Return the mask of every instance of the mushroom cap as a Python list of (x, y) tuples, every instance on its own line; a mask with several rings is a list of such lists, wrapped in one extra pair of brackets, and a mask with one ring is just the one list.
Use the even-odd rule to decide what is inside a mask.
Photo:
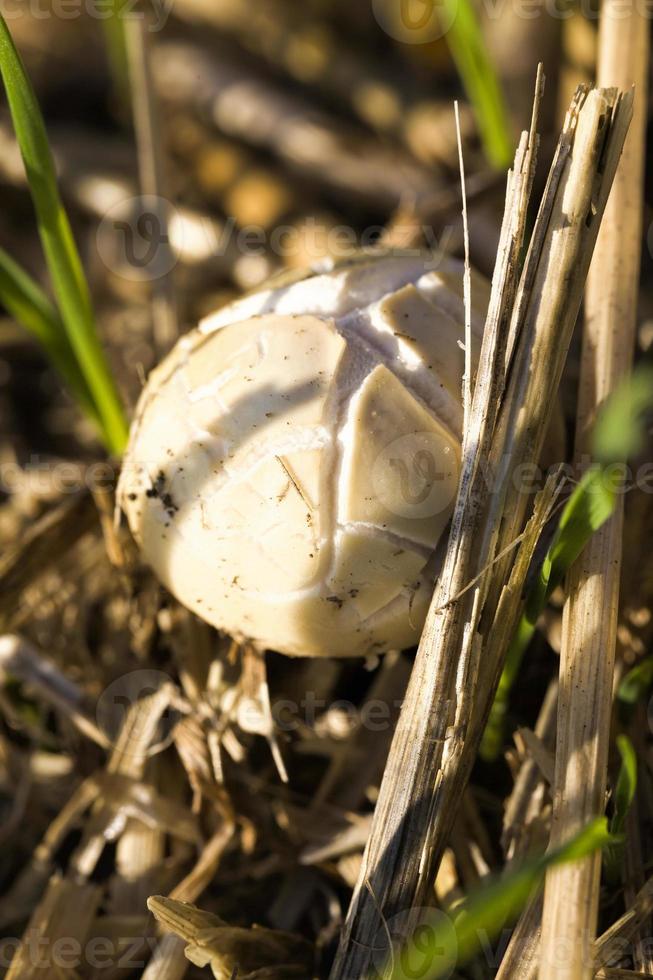
[[(427, 255), (370, 257), (290, 283), (270, 286), (216, 311), (186, 336), (151, 374), (139, 402), (119, 485), (119, 500), (144, 557), (171, 593), (204, 620), (228, 632), (290, 655), (361, 656), (417, 643), (439, 565), (438, 546), (451, 515), (460, 471), (464, 316), (461, 264)], [(473, 336), (477, 355), (489, 287), (480, 279), (474, 282)]]

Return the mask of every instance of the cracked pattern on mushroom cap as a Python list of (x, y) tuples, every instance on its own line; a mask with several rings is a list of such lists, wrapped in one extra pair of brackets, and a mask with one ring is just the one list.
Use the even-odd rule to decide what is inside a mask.
[[(452, 512), (460, 466), (463, 315), (462, 267), (452, 260), (433, 268), (428, 258), (391, 256), (371, 259), (252, 294), (205, 319), (152, 373), (139, 403), (119, 487), (119, 499), (143, 554), (164, 584), (180, 601), (210, 623), (290, 655), (358, 656), (413, 644), (418, 640), (438, 566), (438, 547)], [(481, 280), (474, 282), (474, 349), (478, 353), (488, 286)]]

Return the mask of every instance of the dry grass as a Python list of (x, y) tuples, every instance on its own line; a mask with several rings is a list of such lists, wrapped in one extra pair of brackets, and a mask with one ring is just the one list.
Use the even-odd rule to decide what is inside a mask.
[[(623, 496), (614, 515), (594, 536), (569, 575), (562, 637), (555, 783), (551, 838), (554, 843), (603, 811), (606, 789), (618, 622), (623, 530)], [(645, 131), (645, 101), (636, 97), (636, 111), (607, 208), (588, 282), (577, 422), (576, 452), (586, 452), (597, 411), (631, 367), (636, 333), (636, 318), (639, 277)], [(551, 870), (547, 877), (543, 914), (539, 980), (576, 980), (592, 977), (591, 946), (596, 933), (600, 895), (600, 859), (597, 855), (576, 864)], [(626, 19), (609, 0), (603, 7), (597, 78), (604, 84), (624, 86), (633, 81), (639, 94), (645, 91), (648, 78), (648, 18), (633, 10)], [(561, 963), (558, 952), (561, 942), (570, 950)]]
[[(505, 554), (506, 546), (521, 536), (529, 502), (512, 476), (519, 467), (531, 465), (538, 460), (578, 310), (596, 236), (630, 120), (632, 99), (608, 90), (578, 91), (568, 113), (521, 275), (518, 270), (536, 151), (537, 111), (541, 84), (538, 80), (532, 129), (524, 136), (508, 181), (507, 204), (470, 418), (463, 443), (463, 468), (446, 557), (426, 623), (381, 786), (369, 840), (331, 979), (369, 975), (380, 922), (411, 908), (416, 929), (456, 814), (457, 806), (475, 754), (506, 651), (521, 611), (525, 578), (538, 539), (549, 514), (556, 478), (540, 501), (516, 553)], [(494, 476), (491, 493), (487, 485), (486, 459)]]

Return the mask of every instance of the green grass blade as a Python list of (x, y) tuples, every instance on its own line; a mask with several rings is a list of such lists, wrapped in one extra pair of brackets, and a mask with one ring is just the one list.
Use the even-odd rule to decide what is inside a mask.
[(96, 332), (89, 291), (68, 219), (59, 196), (54, 166), (43, 121), (35, 94), (3, 17), (0, 14), (0, 69), (37, 217), (39, 230), (58, 307), (70, 344), (93, 399), (106, 443), (111, 451), (119, 452), (125, 447), (128, 429), (123, 409)]
[(124, 0), (110, 0), (107, 10), (108, 16), (101, 21), (104, 35), (106, 52), (114, 88), (123, 109), (130, 109), (130, 92), (129, 75), (124, 26), (124, 18), (130, 15)]
[[(569, 568), (579, 556), (591, 536), (609, 517), (614, 509), (618, 493), (623, 491), (623, 464), (643, 446), (646, 438), (645, 414), (653, 405), (653, 371), (648, 365), (637, 369), (619, 385), (605, 405), (597, 421), (593, 436), (593, 457), (599, 461), (586, 472), (571, 496), (563, 512), (557, 531), (534, 586), (527, 599), (523, 616), (508, 651), (505, 665), (482, 741), (480, 755), (487, 761), (494, 761), (501, 752), (510, 693), (519, 671), (523, 657), (535, 630), (537, 621), (553, 591), (562, 581)], [(631, 687), (639, 681), (634, 669)], [(642, 668), (642, 674), (648, 677), (647, 668)]]
[(472, 0), (445, 0), (443, 18), (452, 22), (445, 35), (450, 50), (466, 92), (474, 110), (483, 146), (489, 162), (498, 169), (504, 169), (512, 164), (514, 148), (507, 111), (500, 84), (485, 43)]
[(35, 280), (0, 247), (0, 301), (10, 314), (38, 339), (51, 361), (86, 412), (97, 421), (93, 400), (69, 343), (59, 313)]
[(424, 980), (437, 980), (442, 976), (450, 976), (454, 965), (459, 969), (478, 952), (482, 943), (490, 942), (497, 937), (506, 926), (514, 922), (536, 889), (541, 887), (546, 870), (550, 867), (580, 859), (600, 848), (615, 844), (619, 840), (608, 832), (606, 819), (602, 817), (595, 820), (565, 845), (525, 864), (502, 878), (490, 882), (464, 901), (442, 921), (436, 920), (432, 925), (419, 926), (411, 940), (382, 975), (387, 980), (399, 980), (408, 976), (418, 976)]
[(598, 466), (593, 466), (583, 476), (566, 504), (560, 519), (557, 530), (539, 573), (537, 581), (526, 603), (525, 616), (534, 625), (555, 588), (561, 583), (568, 569), (579, 556), (592, 535), (610, 516), (614, 509), (618, 487), (615, 478)]
[(624, 677), (619, 685), (618, 694), (619, 701), (627, 705), (633, 705), (645, 697), (653, 685), (653, 656), (648, 656), (629, 671)]
[(623, 833), (627, 813), (633, 801), (637, 784), (637, 758), (633, 744), (627, 736), (622, 734), (617, 737), (616, 742), (621, 759), (621, 764), (615, 789), (614, 800), (614, 810), (610, 825), (610, 832), (616, 835)]
[(609, 518), (614, 508), (617, 489), (614, 480), (600, 466), (593, 466), (584, 475), (565, 505), (553, 541), (548, 550), (534, 586), (529, 594), (518, 628), (508, 650), (504, 667), (481, 744), (480, 755), (486, 761), (494, 761), (500, 754), (504, 739), (505, 721), (509, 705), (510, 694), (519, 672), (523, 658), (535, 631), (537, 621), (555, 588), (561, 583), (568, 569), (580, 555), (593, 533)]
[[(610, 822), (610, 832), (617, 837), (623, 833), (627, 814), (634, 800), (637, 784), (637, 757), (633, 744), (627, 736), (622, 734), (617, 737), (616, 742), (621, 759), (621, 763), (615, 788), (613, 800), (613, 810)], [(607, 880), (616, 884), (620, 878), (623, 854), (623, 843), (617, 841), (606, 848), (604, 856), (604, 866)]]
[(647, 365), (638, 368), (618, 386), (597, 419), (594, 435), (594, 454), (597, 460), (607, 465), (624, 462), (639, 453), (645, 444), (646, 436), (644, 416), (653, 404), (653, 369)]

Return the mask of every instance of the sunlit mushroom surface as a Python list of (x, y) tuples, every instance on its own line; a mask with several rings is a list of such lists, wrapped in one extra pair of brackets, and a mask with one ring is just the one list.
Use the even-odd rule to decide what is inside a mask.
[[(464, 321), (461, 266), (453, 260), (412, 255), (368, 258), (287, 283), (274, 284), (215, 312), (184, 338), (151, 375), (139, 403), (119, 488), (119, 499), (144, 556), (168, 589), (185, 605), (214, 626), (290, 655), (361, 656), (409, 646), (418, 640), (440, 561), (438, 546), (451, 515), (460, 468)], [(487, 298), (487, 284), (473, 278), (473, 360), (477, 358)]]

